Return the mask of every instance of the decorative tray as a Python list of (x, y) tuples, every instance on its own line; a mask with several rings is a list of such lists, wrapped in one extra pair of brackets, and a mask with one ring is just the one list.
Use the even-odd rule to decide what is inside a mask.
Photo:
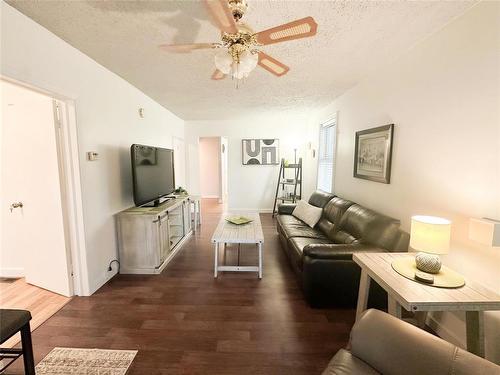
[(234, 217), (229, 217), (225, 218), (225, 220), (233, 224), (238, 225), (246, 224), (252, 222), (253, 220), (243, 216), (232, 216)]

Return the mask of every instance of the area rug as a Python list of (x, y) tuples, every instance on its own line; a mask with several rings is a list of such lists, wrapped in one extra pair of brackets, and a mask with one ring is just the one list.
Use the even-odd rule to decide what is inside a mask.
[(36, 375), (44, 374), (51, 375), (55, 374), (88, 375), (124, 375), (127, 371), (137, 353), (137, 350), (113, 350), (93, 349), (71, 348), (63, 348), (55, 347), (36, 367)]

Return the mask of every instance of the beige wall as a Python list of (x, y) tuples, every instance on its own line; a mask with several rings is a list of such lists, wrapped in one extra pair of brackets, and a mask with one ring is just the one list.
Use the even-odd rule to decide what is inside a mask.
[[(415, 47), (399, 59), (338, 98), (320, 114), (319, 121), (338, 111), (338, 143), (335, 176), (335, 192), (339, 195), (400, 219), (404, 228), (409, 231), (410, 215), (421, 214), (443, 216), (453, 220), (451, 253), (443, 260), (471, 280), (478, 281), (500, 293), (500, 248), (479, 247), (467, 239), (468, 217), (485, 217), (500, 218), (500, 2), (482, 2)], [(353, 178), (353, 162), (355, 131), (391, 123), (395, 124), (394, 148), (391, 185), (387, 185)], [(437, 328), (443, 336), (464, 345), (463, 315), (435, 314), (433, 323), (442, 323)], [(487, 357), (500, 363), (500, 313), (486, 313)]]

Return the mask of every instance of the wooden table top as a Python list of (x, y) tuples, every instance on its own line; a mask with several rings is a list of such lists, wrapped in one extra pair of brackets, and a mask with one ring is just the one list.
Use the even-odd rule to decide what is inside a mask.
[(472, 281), (466, 279), (466, 284), (462, 287), (453, 289), (433, 287), (406, 278), (394, 271), (391, 265), (393, 260), (403, 257), (411, 257), (415, 254), (407, 253), (365, 253), (361, 252), (353, 254), (353, 260), (374, 280), (381, 286), (408, 311), (437, 311), (454, 310), (473, 311), (500, 310), (500, 295)]
[[(223, 213), (218, 225), (214, 232), (211, 241), (213, 243), (264, 243), (264, 237), (259, 214), (254, 212), (227, 212)], [(227, 222), (225, 219), (231, 216), (244, 216), (253, 220), (251, 223), (238, 225)]]

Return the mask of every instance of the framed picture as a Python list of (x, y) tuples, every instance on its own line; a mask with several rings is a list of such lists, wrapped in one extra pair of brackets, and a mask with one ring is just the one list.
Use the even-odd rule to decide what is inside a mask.
[(356, 132), (354, 166), (354, 177), (389, 184), (390, 182), (392, 151), (392, 145), (394, 124), (387, 125), (361, 131)]
[(275, 165), (279, 164), (279, 139), (242, 139), (242, 165)]

